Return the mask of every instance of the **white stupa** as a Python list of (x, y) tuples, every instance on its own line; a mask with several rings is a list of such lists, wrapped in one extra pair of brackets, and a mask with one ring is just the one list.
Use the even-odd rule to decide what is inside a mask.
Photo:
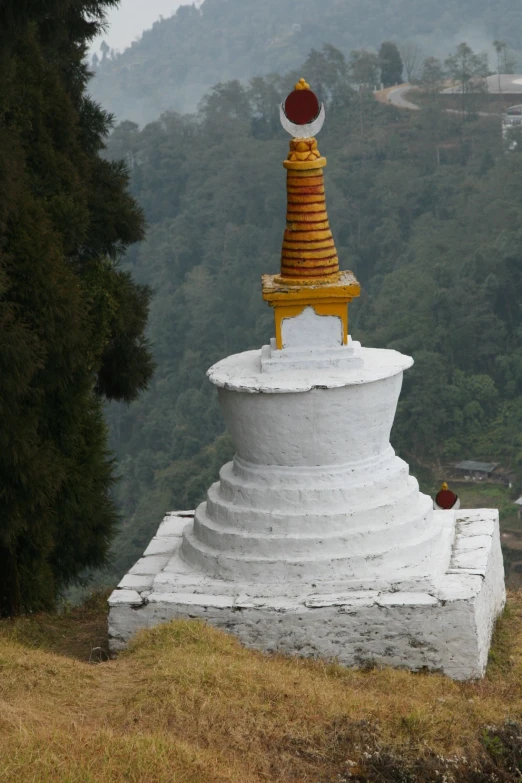
[(263, 296), (275, 310), (275, 337), (268, 346), (225, 358), (209, 369), (208, 378), (217, 388), (221, 409), (236, 448), (235, 458), (221, 469), (219, 481), (209, 489), (206, 501), (194, 511), (168, 513), (145, 553), (110, 596), (109, 634), (113, 652), (123, 647), (136, 630), (175, 618), (201, 618), (236, 635), (244, 644), (257, 649), (333, 659), (347, 665), (374, 663), (418, 669), (438, 669), (459, 680), (484, 675), (494, 621), (506, 602), (497, 510), (436, 510), (389, 443), (403, 376), (414, 360), (395, 351), (363, 348), (348, 336), (348, 303), (359, 294), (359, 285), (350, 272), (340, 272), (325, 205), (323, 171), (325, 164), (313, 137), (324, 120), (324, 111), (303, 79), (282, 108), (282, 123), (293, 135), (287, 161), (288, 209), (280, 275), (263, 277)]

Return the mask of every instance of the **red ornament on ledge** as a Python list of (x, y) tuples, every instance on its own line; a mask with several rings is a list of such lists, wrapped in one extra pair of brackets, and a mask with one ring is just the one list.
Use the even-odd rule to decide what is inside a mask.
[(457, 495), (449, 489), (447, 484), (445, 481), (441, 487), (435, 498), (435, 508), (441, 510), (445, 510), (458, 509), (461, 504)]
[(300, 125), (305, 125), (311, 123), (318, 117), (320, 110), (320, 105), (317, 97), (302, 78), (294, 90), (290, 93), (285, 102), (284, 109), (287, 118), (293, 123)]

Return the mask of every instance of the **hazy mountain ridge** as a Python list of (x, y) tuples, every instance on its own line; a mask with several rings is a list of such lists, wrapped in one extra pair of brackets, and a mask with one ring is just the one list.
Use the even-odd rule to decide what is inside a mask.
[(505, 40), (520, 59), (522, 52), (522, 5), (516, 0), (501, 0), (494, 6), (486, 0), (465, 0), (457, 5), (451, 0), (356, 0), (349, 4), (344, 0), (323, 0), (319, 10), (315, 0), (269, 0), (206, 0), (199, 9), (194, 6), (181, 6), (174, 16), (159, 21), (128, 49), (113, 59), (107, 58), (100, 63), (91, 85), (92, 96), (120, 119), (131, 119), (140, 123), (152, 121), (166, 110), (193, 111), (201, 97), (215, 83), (232, 79), (246, 80), (255, 75), (286, 71), (297, 67), (312, 48), (321, 48), (326, 42), (337, 46), (346, 56), (353, 49), (378, 46), (385, 39), (400, 41), (414, 40), (427, 55), (445, 56), (456, 43), (466, 39), (475, 49), (486, 49), (495, 38)]

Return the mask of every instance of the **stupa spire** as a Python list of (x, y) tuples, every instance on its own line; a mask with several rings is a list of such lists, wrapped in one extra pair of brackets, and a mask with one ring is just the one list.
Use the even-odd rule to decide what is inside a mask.
[[(339, 267), (338, 257), (327, 214), (323, 170), (327, 162), (320, 154), (316, 139), (310, 136), (302, 138), (301, 132), (310, 133), (310, 126), (320, 115), (319, 102), (307, 83), (302, 78), (287, 98), (284, 108), (284, 117), (291, 123), (289, 128), (294, 136), (290, 142), (290, 151), (287, 159), (283, 164), (287, 170), (287, 204), (286, 227), (283, 241), (280, 278), (288, 284), (331, 281), (338, 279)], [(315, 133), (320, 129), (316, 123)]]
[[(313, 345), (316, 350), (348, 345), (348, 303), (360, 294), (360, 286), (352, 272), (339, 271), (339, 260), (328, 218), (325, 196), (324, 171), (327, 161), (320, 153), (315, 135), (321, 130), (325, 119), (325, 110), (305, 79), (301, 78), (280, 108), (281, 123), (292, 137), (288, 156), (283, 165), (287, 172), (287, 214), (282, 246), (280, 274), (263, 276), (263, 298), (274, 308), (275, 322), (275, 347), (279, 350), (286, 348), (302, 350)], [(303, 315), (311, 325), (313, 318), (320, 332), (327, 326), (326, 317), (331, 328), (324, 343), (306, 336), (296, 323), (289, 323)], [(316, 330), (310, 325), (307, 334)]]

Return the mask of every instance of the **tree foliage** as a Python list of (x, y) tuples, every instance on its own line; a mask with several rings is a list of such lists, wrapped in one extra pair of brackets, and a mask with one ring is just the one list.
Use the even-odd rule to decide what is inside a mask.
[(143, 335), (148, 305), (148, 289), (135, 285), (116, 263), (124, 248), (143, 237), (143, 215), (127, 191), (127, 175), (121, 165), (99, 157), (111, 118), (85, 94), (89, 73), (84, 63), (86, 42), (96, 35), (111, 0), (56, 0), (51, 4), (6, 1), (0, 9), (0, 365), (0, 402), (3, 423), (0, 432), (0, 616), (51, 607), (60, 591), (77, 578), (85, 568), (104, 564), (118, 518), (110, 492), (113, 482), (113, 460), (107, 448), (107, 434), (102, 412), (102, 394), (109, 399), (134, 399), (151, 377), (152, 361)]
[(350, 54), (349, 69), (351, 80), (357, 86), (372, 90), (377, 88), (379, 84), (380, 73), (378, 56), (374, 53), (366, 50), (353, 50)]
[(385, 88), (398, 84), (402, 82), (402, 74), (404, 66), (399, 50), (396, 44), (389, 41), (384, 41), (380, 46), (378, 54), (378, 61), (380, 70), (381, 82)]
[(429, 57), (424, 60), (421, 73), (417, 83), (422, 90), (433, 95), (438, 94), (442, 87), (444, 81), (445, 75), (444, 67), (439, 59), (434, 57)]
[(413, 83), (419, 78), (420, 72), (422, 65), (422, 51), (419, 45), (411, 41), (406, 41), (398, 46), (399, 53), (402, 60), (406, 77), (408, 82)]
[(474, 95), (482, 93), (488, 89), (485, 80), (489, 73), (487, 53), (475, 53), (467, 43), (463, 42), (458, 45), (453, 53), (445, 60), (446, 72), (449, 77), (456, 84), (461, 97), (462, 114), (465, 116), (475, 110), (475, 104), (472, 99)]

